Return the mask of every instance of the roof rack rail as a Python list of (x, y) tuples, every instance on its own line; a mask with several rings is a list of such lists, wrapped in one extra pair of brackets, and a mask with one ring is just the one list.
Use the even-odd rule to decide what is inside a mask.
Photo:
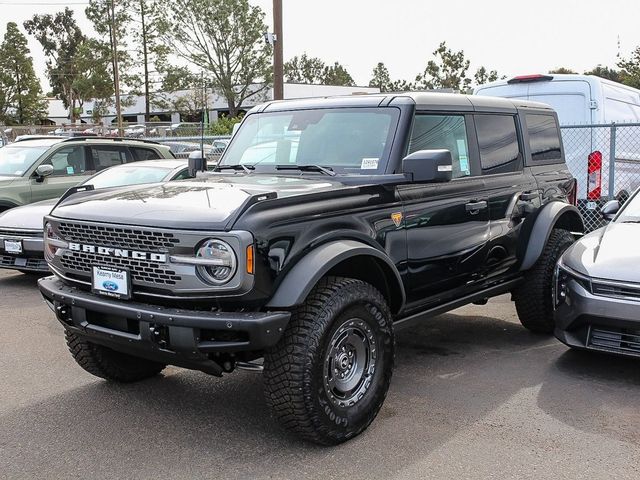
[(30, 140), (44, 140), (57, 139), (61, 139), (61, 137), (53, 135), (34, 135), (27, 134), (23, 135), (18, 135), (14, 141), (13, 143), (15, 143)]
[(102, 141), (104, 140), (117, 142), (128, 141), (140, 142), (145, 143), (157, 145), (161, 145), (159, 142), (151, 140), (135, 138), (117, 137), (86, 136), (88, 137), (73, 137), (65, 138), (62, 142), (81, 141), (94, 140)]

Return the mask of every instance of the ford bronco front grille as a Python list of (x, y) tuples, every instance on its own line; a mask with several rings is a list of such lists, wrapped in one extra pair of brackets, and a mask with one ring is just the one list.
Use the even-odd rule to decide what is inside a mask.
[(175, 285), (177, 281), (181, 281), (181, 276), (177, 275), (175, 271), (166, 268), (166, 265), (146, 260), (140, 260), (129, 258), (119, 258), (84, 252), (70, 251), (66, 251), (61, 260), (61, 264), (66, 270), (91, 275), (91, 266), (105, 266), (126, 267), (130, 269), (133, 283), (144, 283), (154, 285)]
[(61, 222), (58, 226), (59, 233), (68, 241), (120, 248), (140, 250), (157, 251), (165, 251), (181, 243), (172, 233), (153, 231), (144, 229), (121, 227), (115, 227), (100, 225), (79, 224), (67, 222)]

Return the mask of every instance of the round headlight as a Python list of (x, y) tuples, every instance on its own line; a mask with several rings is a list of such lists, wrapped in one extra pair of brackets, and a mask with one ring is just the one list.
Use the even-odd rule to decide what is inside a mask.
[(196, 258), (204, 260), (197, 266), (197, 270), (204, 281), (213, 285), (221, 285), (226, 283), (235, 275), (237, 268), (237, 263), (236, 256), (231, 246), (222, 240), (214, 239), (207, 239), (198, 248), (196, 252)]

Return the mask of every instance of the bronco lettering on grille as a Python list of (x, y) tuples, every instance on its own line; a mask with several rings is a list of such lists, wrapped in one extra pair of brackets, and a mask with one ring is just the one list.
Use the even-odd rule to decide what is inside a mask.
[(130, 258), (138, 260), (147, 260), (160, 263), (166, 263), (168, 257), (164, 254), (150, 253), (125, 249), (113, 248), (82, 244), (69, 242), (69, 250), (74, 251), (97, 254), (107, 256), (126, 258)]

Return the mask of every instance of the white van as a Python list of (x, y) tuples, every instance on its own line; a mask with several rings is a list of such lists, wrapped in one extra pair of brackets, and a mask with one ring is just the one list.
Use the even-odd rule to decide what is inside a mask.
[[(640, 123), (640, 90), (598, 77), (589, 75), (550, 74), (546, 75), (526, 75), (489, 83), (475, 88), (473, 93), (477, 95), (492, 96), (538, 101), (548, 104), (556, 110), (562, 130), (567, 163), (572, 173), (579, 181), (578, 199), (589, 201), (589, 208), (595, 208), (595, 202), (603, 198), (612, 197), (624, 191), (631, 192), (640, 185), (640, 126), (623, 126), (618, 124)], [(615, 161), (613, 165), (608, 161), (611, 155), (610, 128), (611, 123), (616, 123)], [(615, 167), (615, 176), (610, 179), (610, 167)], [(596, 128), (579, 127), (583, 125), (602, 125)]]

